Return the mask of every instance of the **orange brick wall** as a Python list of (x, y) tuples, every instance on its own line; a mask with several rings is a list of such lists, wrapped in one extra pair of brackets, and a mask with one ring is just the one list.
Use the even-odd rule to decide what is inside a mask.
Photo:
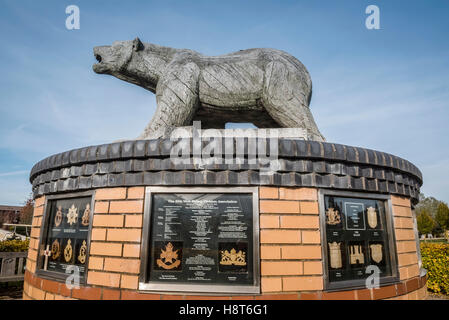
[(44, 212), (45, 198), (44, 196), (35, 199), (33, 216), (32, 225), (30, 236), (30, 242), (26, 266), (26, 270), (31, 273), (35, 273), (37, 265), (38, 250), (41, 227), (43, 219)]
[(140, 245), (142, 238), (143, 211), (145, 191), (145, 187), (131, 187), (127, 188), (108, 188), (96, 190), (89, 261), (87, 276), (87, 285), (77, 289), (69, 290), (64, 283), (42, 279), (35, 275), (40, 231), (43, 217), (45, 197), (36, 198), (30, 244), (27, 262), (23, 295), (24, 299), (207, 299), (421, 299), (426, 296), (425, 277), (419, 277), (416, 249), (410, 203), (408, 199), (392, 196), (395, 235), (397, 240), (399, 269), (402, 282), (375, 290), (368, 289), (333, 292), (323, 292), (323, 278), (318, 197), (318, 189), (306, 188), (260, 187), (259, 191), (260, 203), (260, 239), (261, 295), (249, 296), (211, 296), (146, 294), (137, 292), (140, 267)]
[(274, 293), (323, 290), (323, 276), (319, 224), (318, 194), (317, 189), (309, 188), (291, 188), (261, 187), (259, 196), (260, 200), (260, 236), (261, 276), (261, 293)]
[(391, 199), (393, 212), (394, 226), (398, 258), (398, 264), (400, 276), (400, 280), (407, 280), (418, 276), (420, 272), (418, 262), (418, 258), (414, 226), (410, 200), (406, 198), (396, 196), (392, 196)]
[(132, 187), (130, 188), (120, 188), (98, 189), (95, 195), (95, 206), (92, 230), (92, 236), (88, 269), (87, 284), (101, 287), (129, 289), (137, 290), (140, 267), (140, 246), (142, 230), (145, 187)]

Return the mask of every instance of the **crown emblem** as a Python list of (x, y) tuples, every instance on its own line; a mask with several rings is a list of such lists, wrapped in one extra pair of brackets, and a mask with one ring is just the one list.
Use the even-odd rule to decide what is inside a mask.
[(223, 265), (229, 265), (244, 266), (248, 263), (246, 263), (246, 259), (245, 252), (241, 251), (241, 250), (237, 252), (233, 247), (230, 251), (227, 250), (221, 251), (221, 259), (220, 264)]
[(73, 203), (72, 206), (69, 208), (67, 216), (67, 222), (71, 225), (76, 223), (78, 218), (78, 208), (75, 207)]
[(81, 224), (84, 226), (88, 226), (89, 224), (90, 207), (90, 204), (88, 204), (87, 203), (86, 208), (84, 211), (84, 215), (83, 213)]
[(336, 225), (341, 223), (341, 219), (340, 214), (338, 211), (339, 210), (334, 210), (334, 208), (329, 208), (326, 213), (326, 223), (329, 225)]
[(165, 250), (161, 249), (160, 259), (157, 259), (157, 265), (162, 268), (167, 270), (176, 268), (180, 265), (181, 261), (178, 258), (178, 253), (179, 249), (178, 249), (174, 251), (174, 247), (170, 242), (165, 246)]

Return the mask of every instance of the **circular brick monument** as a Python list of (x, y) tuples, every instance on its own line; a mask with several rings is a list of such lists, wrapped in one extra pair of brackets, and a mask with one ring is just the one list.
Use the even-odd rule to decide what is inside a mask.
[[(421, 267), (414, 210), (422, 180), (421, 172), (411, 162), (383, 152), (331, 143), (284, 138), (275, 139), (277, 153), (275, 170), (269, 171), (251, 146), (251, 139), (242, 138), (243, 147), (239, 152), (236, 140), (223, 152), (212, 152), (214, 161), (195, 161), (195, 154), (173, 161), (173, 140), (161, 139), (128, 141), (76, 149), (48, 157), (35, 165), (30, 175), (35, 201), (30, 247), (27, 259), (23, 299), (222, 299), (424, 299), (426, 295), (426, 276)], [(193, 140), (187, 142), (195, 149)]]

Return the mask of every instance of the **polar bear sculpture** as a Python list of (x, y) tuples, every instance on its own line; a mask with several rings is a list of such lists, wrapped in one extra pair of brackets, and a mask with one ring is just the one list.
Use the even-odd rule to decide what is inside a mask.
[(152, 119), (145, 129), (140, 138), (145, 139), (167, 136), (175, 127), (189, 126), (194, 121), (200, 120), (202, 128), (213, 128), (222, 129), (227, 122), (251, 122), (259, 128), (302, 128), (306, 133), (307, 140), (325, 141), (317, 127), (309, 108), (312, 90), (311, 78), (303, 64), (294, 57), (283, 51), (272, 49), (250, 49), (219, 56), (206, 56), (191, 50), (170, 48), (142, 42), (137, 38), (131, 41), (117, 41), (111, 46), (94, 47), (94, 54), (98, 62), (92, 67), (96, 73), (112, 75), (120, 79), (140, 86), (156, 94), (157, 109)]

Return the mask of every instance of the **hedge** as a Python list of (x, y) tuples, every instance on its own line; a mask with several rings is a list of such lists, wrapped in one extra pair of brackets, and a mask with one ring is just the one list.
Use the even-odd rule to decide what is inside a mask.
[(28, 250), (29, 245), (29, 241), (28, 239), (26, 240), (12, 240), (0, 241), (0, 252), (24, 252)]
[(438, 293), (445, 294), (449, 294), (449, 244), (431, 243), (421, 243), (421, 251), (423, 266), (423, 268), (427, 269), (428, 275), (428, 279), (427, 284), (428, 290)]

